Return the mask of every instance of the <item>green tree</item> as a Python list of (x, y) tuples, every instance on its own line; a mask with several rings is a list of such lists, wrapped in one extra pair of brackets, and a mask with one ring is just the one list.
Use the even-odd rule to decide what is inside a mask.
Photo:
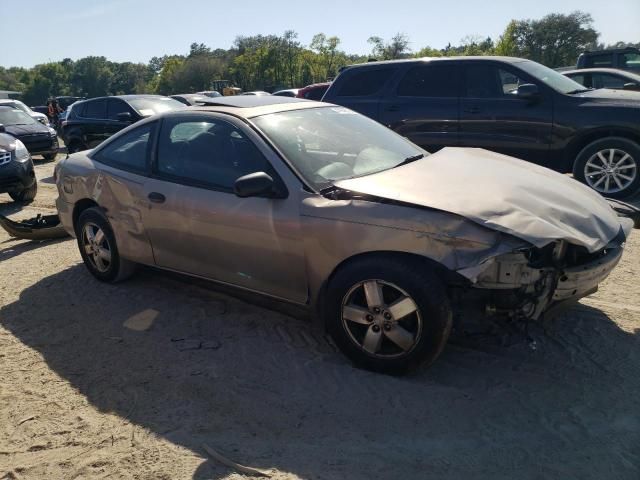
[(498, 42), (496, 49), (499, 54), (523, 57), (539, 62), (553, 68), (575, 64), (578, 55), (586, 49), (597, 46), (598, 33), (593, 27), (593, 20), (590, 14), (578, 11), (568, 14), (550, 14), (539, 20), (515, 20), (510, 22)]
[(410, 54), (409, 43), (410, 43), (408, 37), (402, 33), (398, 33), (393, 36), (389, 42), (385, 42), (381, 37), (375, 36), (370, 37), (368, 41), (372, 46), (372, 55), (377, 58), (384, 60), (406, 58)]

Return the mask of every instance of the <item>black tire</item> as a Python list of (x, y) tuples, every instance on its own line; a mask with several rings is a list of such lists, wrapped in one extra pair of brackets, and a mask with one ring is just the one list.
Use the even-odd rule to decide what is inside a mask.
[[(102, 211), (96, 207), (92, 207), (81, 212), (75, 227), (78, 247), (86, 267), (98, 280), (109, 283), (116, 283), (124, 280), (128, 278), (135, 272), (136, 264), (128, 260), (122, 258), (119, 254), (115, 236), (108, 220)], [(105, 270), (100, 270), (88, 253), (85, 247), (85, 239), (84, 230), (87, 225), (99, 227), (102, 231), (107, 242), (108, 249), (110, 253), (110, 260)]]
[(45, 160), (50, 161), (54, 160), (56, 158), (57, 154), (58, 153), (50, 153), (48, 154), (44, 154), (43, 157)]
[(82, 141), (78, 140), (74, 140), (70, 142), (71, 143), (67, 146), (67, 150), (69, 154), (74, 153), (81, 151), (88, 149), (87, 148)]
[(10, 197), (16, 202), (19, 202), (25, 204), (31, 203), (35, 198), (37, 194), (37, 181), (34, 180), (34, 183), (29, 187), (23, 190), (16, 192), (9, 192)]
[[(586, 146), (578, 155), (573, 167), (573, 174), (575, 179), (593, 188), (589, 181), (586, 177), (585, 167), (591, 158), (595, 158), (598, 152), (611, 150), (612, 149), (629, 155), (629, 159), (626, 160), (627, 165), (631, 162), (635, 164), (635, 168), (624, 172), (635, 171), (635, 179), (619, 191), (611, 191), (607, 192), (597, 188), (594, 189), (606, 197), (615, 198), (627, 198), (637, 193), (640, 189), (640, 146), (635, 142), (626, 138), (616, 137), (607, 137), (593, 142)], [(591, 183), (600, 178), (594, 176)]]
[[(450, 334), (452, 323), (452, 313), (449, 299), (442, 281), (429, 267), (421, 264), (417, 265), (390, 256), (370, 258), (350, 264), (339, 270), (330, 281), (327, 290), (324, 318), (326, 327), (339, 348), (356, 366), (384, 373), (395, 374), (402, 374), (414, 369), (421, 365), (430, 365), (442, 351)], [(376, 279), (391, 286), (403, 290), (414, 302), (418, 316), (413, 317), (414, 324), (421, 323), (421, 334), (415, 334), (413, 346), (406, 352), (400, 352), (397, 356), (385, 357), (369, 353), (354, 337), (353, 330), (342, 318), (343, 303), (347, 295), (357, 291), (357, 285), (370, 279)], [(356, 325), (359, 328), (368, 330), (376, 326)], [(390, 343), (388, 338), (380, 341), (385, 342)]]

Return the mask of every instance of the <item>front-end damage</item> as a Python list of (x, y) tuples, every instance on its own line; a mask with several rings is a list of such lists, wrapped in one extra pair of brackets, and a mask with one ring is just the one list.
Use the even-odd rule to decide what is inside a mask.
[(564, 240), (560, 240), (541, 248), (534, 247), (517, 252), (502, 255), (491, 259), (474, 279), (471, 285), (478, 295), (484, 299), (484, 314), (505, 317), (516, 320), (537, 320), (551, 317), (580, 299), (597, 291), (599, 284), (608, 276), (618, 263), (622, 255), (624, 244), (624, 235), (621, 231), (621, 236), (613, 240), (603, 249), (591, 254), (583, 247), (570, 244)]
[[(322, 221), (319, 217), (337, 222), (348, 240), (339, 246), (333, 242), (331, 252), (346, 256), (365, 251), (385, 250), (418, 253), (444, 266), (450, 274), (446, 278), (455, 313), (464, 330), (472, 323), (491, 317), (525, 322), (550, 318), (567, 306), (596, 291), (599, 285), (610, 273), (620, 260), (625, 240), (633, 225), (632, 220), (621, 218), (617, 222), (619, 234), (595, 250), (584, 244), (573, 243), (567, 238), (535, 243), (486, 226), (456, 214), (378, 196), (335, 188), (324, 193), (327, 201), (307, 200), (306, 225), (314, 231), (313, 239), (323, 238), (322, 229), (311, 227)], [(566, 230), (575, 235), (575, 229), (568, 225)], [(354, 245), (358, 251), (347, 252)]]

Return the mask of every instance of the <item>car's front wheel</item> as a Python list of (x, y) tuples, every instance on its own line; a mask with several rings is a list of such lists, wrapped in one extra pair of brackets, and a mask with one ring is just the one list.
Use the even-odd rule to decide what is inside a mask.
[(356, 365), (369, 369), (391, 374), (403, 373), (424, 364), (431, 364), (443, 350), (451, 330), (452, 318), (450, 303), (443, 283), (435, 273), (421, 263), (417, 265), (391, 257), (373, 257), (346, 266), (337, 272), (327, 287), (326, 326), (338, 346)]
[(37, 194), (37, 183), (35, 180), (34, 183), (29, 187), (25, 189), (19, 191), (9, 192), (10, 197), (16, 202), (19, 202), (25, 204), (31, 203), (35, 198)]
[(119, 254), (115, 236), (107, 218), (100, 209), (93, 207), (85, 210), (80, 214), (76, 226), (76, 234), (79, 249), (84, 262), (89, 271), (98, 279), (105, 282), (115, 283), (124, 280), (132, 275), (135, 269), (135, 263), (122, 258)]
[(51, 161), (55, 159), (57, 155), (57, 153), (53, 152), (55, 153), (52, 153), (44, 154), (43, 157), (46, 161)]
[(632, 140), (616, 137), (610, 137), (595, 141), (585, 147), (579, 154), (574, 165), (574, 178), (586, 184), (606, 197), (617, 198), (624, 198), (636, 194), (640, 189), (640, 146)]

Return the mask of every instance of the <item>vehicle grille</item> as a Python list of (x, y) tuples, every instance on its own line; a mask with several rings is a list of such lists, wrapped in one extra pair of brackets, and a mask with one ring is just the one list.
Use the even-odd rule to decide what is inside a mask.
[(48, 134), (32, 134), (30, 135), (24, 135), (19, 138), (25, 145), (27, 149), (30, 153), (42, 151), (49, 150), (53, 149), (53, 138)]
[(0, 165), (2, 165), (6, 164), (10, 162), (12, 157), (12, 153), (10, 152), (0, 152)]

